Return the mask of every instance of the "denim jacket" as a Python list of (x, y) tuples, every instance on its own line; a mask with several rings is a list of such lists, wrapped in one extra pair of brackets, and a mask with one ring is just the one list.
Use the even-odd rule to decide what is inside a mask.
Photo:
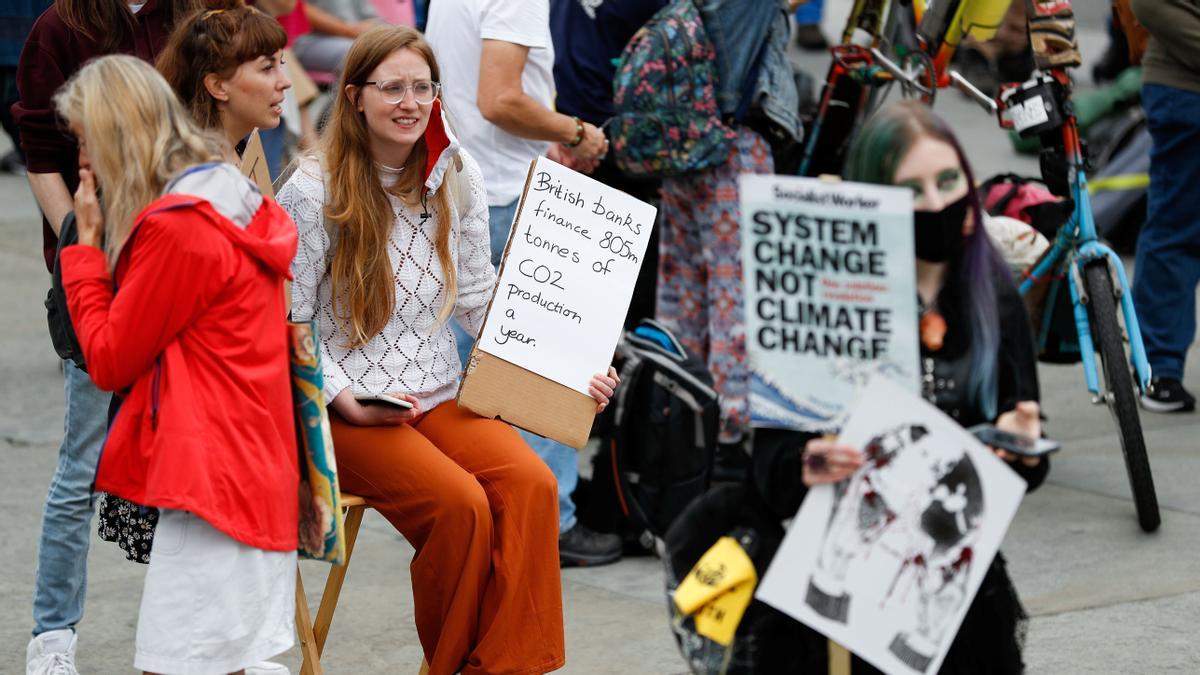
[(798, 115), (799, 95), (795, 85), (793, 69), (786, 55), (789, 32), (786, 0), (695, 0), (706, 29), (716, 49), (718, 77), (718, 102), (723, 116), (733, 116), (743, 99), (742, 83), (749, 77), (758, 53), (763, 49), (762, 64), (754, 87), (752, 101), (773, 121), (799, 141), (802, 136), (801, 122)]

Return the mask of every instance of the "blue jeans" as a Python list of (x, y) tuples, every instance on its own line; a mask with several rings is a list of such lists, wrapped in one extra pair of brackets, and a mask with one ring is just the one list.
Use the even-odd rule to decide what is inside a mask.
[(75, 627), (82, 617), (86, 586), (86, 567), (94, 505), (92, 489), (101, 449), (106, 433), (108, 407), (111, 395), (96, 388), (87, 374), (67, 360), (64, 364), (65, 417), (63, 442), (60, 447), (57, 467), (45, 502), (34, 592), (34, 636), (48, 631)]
[(1200, 121), (1195, 112), (1200, 106), (1200, 93), (1154, 84), (1143, 86), (1143, 103), (1152, 140), (1147, 217), (1137, 242), (1133, 296), (1149, 361), (1156, 377), (1182, 379), (1187, 351), (1196, 332), (1196, 289), (1200, 279), (1200, 166), (1195, 152), (1200, 146)]
[(576, 450), (556, 441), (522, 430), (518, 429), (523, 439), (546, 464), (557, 480), (559, 511), (559, 533), (565, 533), (574, 527), (577, 521), (575, 513), (576, 508), (571, 496), (576, 487), (579, 477)]
[[(571, 495), (578, 481), (578, 469), (575, 450), (558, 442), (518, 429), (522, 437), (551, 470), (558, 482), (560, 533), (570, 530), (576, 524), (575, 507)], [(498, 268), (505, 248), (519, 201), (515, 200), (509, 204), (501, 206), (489, 206), (489, 223), (492, 263)], [(457, 341), (460, 359), (465, 365), (474, 341), (456, 322), (453, 327)]]
[[(519, 199), (506, 205), (498, 206), (489, 206), (489, 220), (491, 259), (493, 267), (498, 270), (519, 201)], [(473, 338), (455, 322), (452, 326), (457, 342), (460, 361), (465, 366), (474, 342)]]

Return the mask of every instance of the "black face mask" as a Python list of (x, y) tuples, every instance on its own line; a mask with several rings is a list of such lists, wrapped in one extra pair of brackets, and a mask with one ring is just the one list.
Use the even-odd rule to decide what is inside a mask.
[(968, 196), (965, 195), (957, 201), (936, 212), (914, 211), (915, 239), (915, 254), (918, 259), (932, 263), (944, 263), (962, 251), (963, 239), (962, 231), (968, 206)]

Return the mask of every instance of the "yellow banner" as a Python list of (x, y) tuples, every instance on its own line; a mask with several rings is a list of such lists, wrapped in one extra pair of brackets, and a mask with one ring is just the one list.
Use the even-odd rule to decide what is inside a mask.
[(697, 632), (724, 646), (731, 644), (738, 625), (752, 598), (757, 582), (757, 576), (751, 559), (732, 537), (723, 537), (703, 555), (676, 590), (673, 599), (680, 612), (694, 617)]

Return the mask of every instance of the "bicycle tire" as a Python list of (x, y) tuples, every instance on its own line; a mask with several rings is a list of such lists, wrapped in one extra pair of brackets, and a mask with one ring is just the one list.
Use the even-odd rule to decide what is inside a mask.
[(1084, 268), (1084, 278), (1089, 300), (1089, 317), (1096, 348), (1099, 352), (1107, 388), (1107, 403), (1116, 423), (1139, 524), (1144, 532), (1156, 531), (1161, 523), (1161, 517), (1142, 430), (1131, 372), (1117, 320), (1116, 296), (1106, 260), (1089, 262)]
[[(850, 76), (842, 76), (834, 86), (830, 106), (826, 109), (819, 134), (805, 175), (815, 177), (823, 174), (840, 175), (844, 166), (850, 143), (863, 119), (864, 104), (866, 99), (865, 85), (855, 81)], [(824, 87), (829, 88), (828, 76)], [(826, 95), (823, 89), (822, 96)]]

